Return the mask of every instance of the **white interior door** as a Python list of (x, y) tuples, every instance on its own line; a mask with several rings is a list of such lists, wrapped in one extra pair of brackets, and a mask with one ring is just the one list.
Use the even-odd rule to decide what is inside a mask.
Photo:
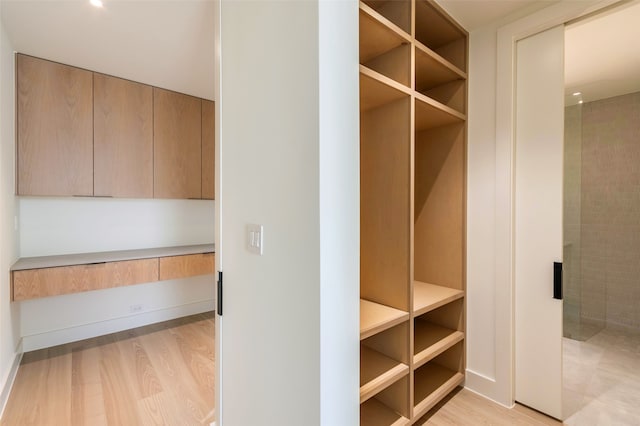
[(562, 300), (553, 299), (554, 262), (562, 262), (562, 203), (564, 108), (564, 26), (559, 26), (517, 42), (516, 105), (515, 202), (515, 306), (516, 328), (515, 332), (516, 352), (515, 367), (516, 401), (559, 419), (562, 419)]

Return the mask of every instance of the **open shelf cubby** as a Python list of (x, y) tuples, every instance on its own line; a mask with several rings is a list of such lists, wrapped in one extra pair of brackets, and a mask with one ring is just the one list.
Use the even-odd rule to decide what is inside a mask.
[(458, 299), (454, 301), (414, 318), (414, 340), (413, 363), (414, 368), (419, 367), (453, 346), (464, 339), (463, 324), (463, 310), (464, 306), (463, 299)]
[(408, 344), (409, 322), (405, 322), (370, 337), (361, 341), (360, 350), (361, 367), (360, 376), (360, 403), (365, 401), (408, 374), (409, 370), (409, 349)]
[(410, 86), (411, 66), (411, 40), (409, 34), (365, 3), (361, 2), (359, 13), (359, 34), (359, 55), (360, 63), (406, 86)]
[(411, 34), (411, 0), (363, 0), (362, 2), (398, 27), (408, 35)]
[(417, 41), (415, 47), (415, 87), (416, 91), (449, 107), (461, 113), (466, 113), (466, 73), (453, 65)]
[(360, 409), (360, 424), (363, 426), (402, 426), (409, 425), (410, 409), (408, 397), (409, 393), (409, 376), (407, 375), (361, 404)]
[(416, 40), (435, 52), (452, 64), (462, 70), (466, 70), (467, 60), (467, 34), (465, 30), (447, 16), (445, 12), (432, 0), (415, 0), (415, 36)]
[(441, 103), (422, 94), (418, 93), (415, 96), (415, 130), (419, 132), (453, 124), (463, 124), (466, 118), (465, 115), (448, 106)]
[(414, 401), (413, 418), (418, 419), (428, 412), (432, 408), (445, 396), (462, 383), (464, 379), (463, 368), (463, 344), (460, 342), (414, 371)]

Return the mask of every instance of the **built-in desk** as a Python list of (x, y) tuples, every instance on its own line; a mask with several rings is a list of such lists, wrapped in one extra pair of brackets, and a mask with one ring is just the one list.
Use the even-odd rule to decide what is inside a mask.
[(11, 268), (11, 293), (12, 301), (16, 301), (145, 283), (210, 274), (214, 274), (215, 264), (215, 248), (213, 244), (115, 251), (23, 258), (19, 259)]

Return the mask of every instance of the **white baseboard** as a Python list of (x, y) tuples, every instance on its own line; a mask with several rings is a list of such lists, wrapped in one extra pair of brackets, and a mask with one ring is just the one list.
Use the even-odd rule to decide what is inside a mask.
[(210, 299), (168, 308), (140, 313), (93, 323), (83, 324), (76, 326), (22, 337), (22, 349), (26, 352), (59, 345), (112, 333), (191, 315), (210, 311), (215, 309), (214, 299)]
[(498, 395), (499, 389), (497, 389), (498, 384), (495, 379), (483, 375), (467, 369), (466, 372), (465, 388), (481, 396), (507, 408), (513, 408), (513, 401), (503, 401)]
[(2, 386), (0, 393), (0, 418), (1, 418), (9, 398), (11, 390), (15, 380), (22, 358), (23, 353), (22, 349), (21, 344), (19, 344), (10, 370)]

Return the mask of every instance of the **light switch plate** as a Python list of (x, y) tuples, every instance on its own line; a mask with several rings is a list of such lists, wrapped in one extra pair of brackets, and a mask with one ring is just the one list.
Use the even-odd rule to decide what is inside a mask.
[(263, 255), (263, 242), (264, 238), (263, 231), (263, 226), (255, 224), (247, 224), (247, 249), (252, 253), (260, 255)]

